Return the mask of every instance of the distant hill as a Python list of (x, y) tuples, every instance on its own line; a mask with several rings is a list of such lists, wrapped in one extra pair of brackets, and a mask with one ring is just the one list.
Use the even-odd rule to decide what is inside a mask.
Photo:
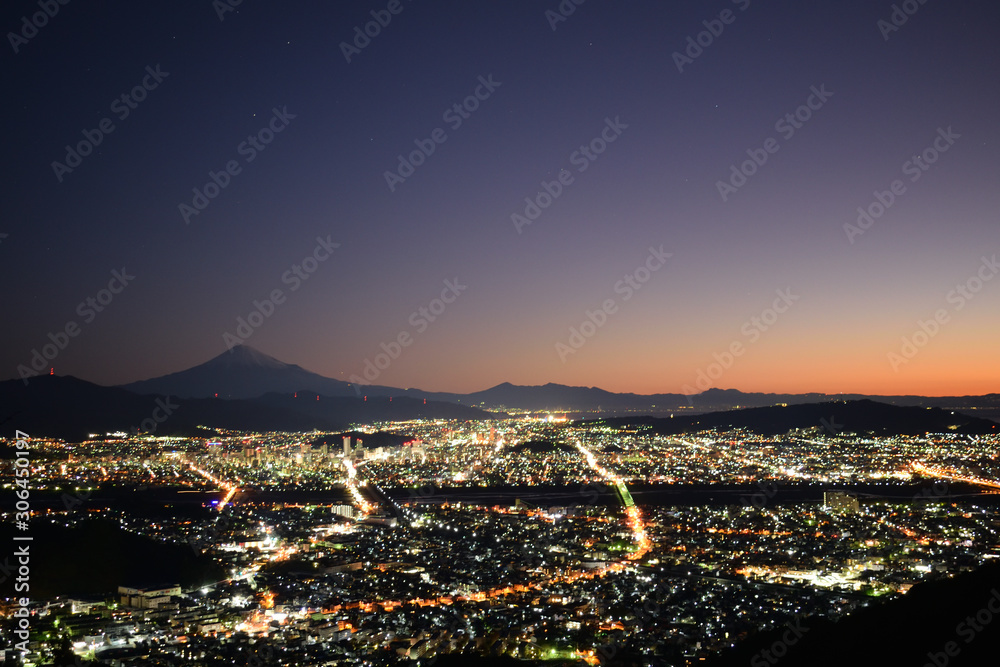
[(359, 385), (323, 376), (296, 365), (283, 362), (246, 345), (239, 345), (203, 363), (183, 371), (118, 386), (134, 393), (143, 394), (168, 395), (185, 398), (257, 399), (269, 394), (291, 394), (304, 391), (332, 398), (405, 397), (448, 402), (463, 403), (463, 396), (459, 394), (442, 393), (367, 384)]
[(680, 393), (640, 394), (611, 392), (595, 387), (569, 386), (551, 383), (538, 386), (523, 386), (503, 383), (486, 390), (464, 395), (453, 395), (448, 399), (489, 409), (510, 409), (575, 413), (578, 417), (589, 412), (609, 415), (628, 414), (700, 413), (741, 408), (870, 399), (891, 405), (974, 409), (1000, 416), (1000, 393), (977, 396), (929, 397), (911, 395), (825, 394), (821, 393), (787, 394), (764, 393), (712, 388), (689, 395)]
[(245, 345), (240, 345), (201, 364), (180, 372), (120, 386), (134, 393), (143, 394), (172, 395), (181, 398), (203, 398), (248, 399), (257, 398), (269, 393), (291, 393), (304, 390), (332, 397), (356, 397), (356, 393), (350, 384), (313, 373), (293, 364), (287, 364)]
[(573, 446), (563, 443), (557, 443), (545, 440), (534, 440), (511, 446), (510, 451), (517, 453), (522, 453), (526, 452), (534, 454), (539, 453), (568, 452), (575, 452), (576, 450)]
[[(69, 595), (96, 596), (114, 596), (119, 585), (161, 583), (174, 583), (189, 588), (221, 580), (227, 576), (225, 569), (210, 558), (198, 555), (189, 547), (137, 535), (110, 521), (93, 520), (81, 522), (73, 527), (39, 521), (32, 524), (31, 566), (32, 570), (31, 593), (36, 598), (43, 599)], [(5, 598), (14, 595), (14, 577), (0, 581), (0, 591)], [(15, 532), (12, 525), (0, 526), (0, 537), (9, 544)]]
[[(213, 399), (178, 399), (174, 397), (142, 396), (117, 388), (99, 386), (71, 376), (44, 376), (33, 378), (26, 387), (20, 380), (0, 381), (0, 420), (11, 430), (16, 428), (35, 436), (44, 436), (76, 441), (86, 439), (88, 434), (138, 430), (151, 431), (157, 435), (194, 435), (199, 433), (198, 425), (233, 429), (307, 431), (315, 428), (333, 430), (345, 427), (348, 421), (334, 418), (317, 418), (279, 407), (244, 401), (228, 401)], [(154, 420), (157, 416), (166, 418), (158, 423)]]
[(596, 387), (570, 386), (552, 383), (536, 386), (522, 386), (505, 382), (481, 391), (465, 394), (407, 389), (382, 385), (357, 385), (319, 375), (297, 365), (285, 363), (244, 344), (192, 368), (160, 377), (127, 384), (120, 387), (136, 393), (169, 395), (185, 398), (231, 398), (254, 399), (269, 393), (292, 393), (296, 391), (309, 391), (330, 397), (405, 397), (448, 402), (490, 410), (542, 411), (602, 415), (697, 413), (737, 408), (822, 402), (826, 401), (871, 399), (896, 405), (970, 409), (983, 410), (986, 416), (1000, 416), (1000, 394), (954, 397), (835, 395), (816, 393), (794, 394), (747, 393), (732, 389), (711, 389), (689, 395), (681, 393), (642, 394), (610, 392)]
[(386, 398), (327, 397), (312, 393), (269, 394), (254, 400), (195, 399), (135, 394), (120, 388), (99, 386), (70, 376), (43, 375), (31, 379), (27, 386), (19, 380), (0, 381), (0, 422), (9, 434), (18, 429), (31, 435), (59, 438), (74, 442), (84, 440), (92, 433), (145, 431), (160, 435), (207, 435), (200, 427), (269, 431), (336, 431), (346, 429), (351, 423), (422, 418), (481, 419), (492, 418), (492, 414), (465, 406), (413, 398)]
[(821, 393), (787, 394), (744, 392), (734, 389), (711, 389), (690, 395), (679, 393), (648, 394), (614, 393), (595, 387), (575, 387), (550, 383), (539, 386), (521, 386), (504, 383), (486, 390), (462, 396), (464, 403), (490, 408), (565, 412), (579, 414), (594, 412), (611, 415), (625, 413), (653, 414), (674, 413), (699, 413), (741, 408), (869, 399), (893, 405), (948, 408), (981, 409), (1000, 416), (1000, 393), (977, 396), (928, 397), (912, 395), (825, 394)]
[(414, 398), (405, 396), (329, 397), (300, 391), (295, 394), (269, 394), (248, 403), (265, 405), (273, 409), (285, 410), (322, 419), (334, 417), (345, 423), (370, 423), (380, 421), (401, 421), (415, 419), (440, 419), (479, 420), (507, 416), (500, 413), (492, 413), (471, 407), (446, 402)]
[(983, 434), (1000, 432), (1000, 426), (997, 422), (938, 408), (897, 406), (866, 400), (842, 401), (745, 409), (669, 418), (610, 418), (599, 421), (617, 426), (640, 425), (650, 427), (656, 434), (675, 435), (709, 429), (745, 428), (763, 435), (783, 434), (793, 429), (818, 428), (828, 434), (850, 432), (883, 436), (898, 435), (919, 435), (927, 433), (940, 433)]
[[(975, 572), (958, 575), (954, 578), (917, 584), (904, 597), (884, 602), (873, 601), (872, 606), (843, 618), (836, 623), (820, 618), (804, 618), (798, 622), (800, 638), (785, 625), (750, 637), (725, 655), (705, 662), (706, 667), (729, 667), (779, 664), (783, 667), (868, 667), (937, 665), (941, 667), (981, 667), (998, 664), (997, 656), (1000, 651), (1000, 634), (994, 626), (1000, 619), (993, 610), (1000, 609), (1000, 564), (990, 564)], [(779, 646), (780, 659), (775, 658), (777, 651), (769, 654), (775, 661), (770, 663), (762, 652), (771, 649), (785, 634), (796, 641), (785, 649)], [(945, 653), (951, 642), (951, 655)], [(982, 623), (988, 617), (992, 623)]]
[(549, 409), (557, 411), (564, 410), (568, 411), (600, 407), (611, 410), (628, 409), (637, 405), (653, 405), (661, 395), (664, 399), (664, 404), (675, 405), (684, 400), (684, 396), (680, 394), (670, 394), (650, 396), (641, 396), (634, 394), (618, 394), (595, 387), (577, 387), (550, 383), (539, 386), (520, 386), (507, 383), (503, 383), (486, 390), (466, 395), (466, 401), (470, 404), (480, 404), (501, 405), (511, 408), (526, 410)]

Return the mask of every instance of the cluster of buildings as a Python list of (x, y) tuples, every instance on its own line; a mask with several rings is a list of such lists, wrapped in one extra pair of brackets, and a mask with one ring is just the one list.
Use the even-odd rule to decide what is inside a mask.
[[(803, 617), (839, 618), (876, 597), (902, 595), (917, 583), (971, 570), (1000, 555), (1000, 510), (988, 484), (995, 467), (995, 441), (951, 435), (877, 439), (811, 432), (766, 438), (739, 431), (666, 438), (641, 430), (528, 419), (489, 423), (436, 421), (378, 425), (350, 434), (224, 433), (212, 440), (117, 436), (78, 444), (35, 440), (32, 521), (83, 529), (100, 519), (154, 542), (184, 546), (223, 577), (193, 570), (181, 581), (151, 584), (164, 578), (151, 568), (147, 582), (121, 581), (117, 589), (93, 598), (34, 600), (30, 649), (24, 656), (3, 644), (3, 656), (30, 664), (50, 663), (67, 642), (79, 657), (110, 665), (390, 665), (423, 663), (443, 654), (505, 655), (526, 660), (554, 659), (593, 666), (627, 654), (638, 664), (692, 665), (731, 646), (749, 634)], [(637, 507), (625, 486), (638, 483), (647, 489), (691, 482), (720, 490), (710, 503), (636, 493)], [(824, 485), (815, 500), (786, 499), (777, 490), (808, 483)], [(910, 491), (891, 497), (868, 493), (865, 484), (891, 484)], [(134, 499), (149, 497), (168, 505), (157, 512), (138, 511)], [(982, 489), (984, 493), (953, 497), (950, 485)], [(12, 471), (3, 469), (0, 483), (13, 494)], [(934, 477), (936, 486), (905, 487), (901, 484)], [(74, 503), (59, 503), (72, 488)], [(9, 600), (2, 623), (11, 624)]]

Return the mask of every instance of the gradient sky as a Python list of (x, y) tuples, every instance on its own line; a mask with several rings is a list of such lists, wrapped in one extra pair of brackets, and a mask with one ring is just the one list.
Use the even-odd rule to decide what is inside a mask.
[[(465, 392), (501, 383), (593, 385), (616, 391), (677, 392), (713, 371), (712, 385), (749, 391), (974, 394), (1000, 391), (1000, 279), (986, 281), (971, 299), (948, 294), (977, 275), (995, 277), (982, 260), (1000, 252), (1000, 91), (1000, 6), (990, 0), (928, 1), (891, 33), (878, 26), (893, 13), (892, 3), (863, 0), (812, 2), (585, 2), (553, 29), (546, 11), (558, 11), (558, 0), (508, 2), (401, 1), (402, 10), (348, 63), (340, 47), (389, 2), (243, 2), (231, 13), (202, 2), (69, 2), (15, 52), (8, 33), (2, 59), (4, 117), (0, 267), (5, 285), (1, 376), (10, 378), (71, 321), (80, 328), (48, 366), (102, 384), (124, 383), (185, 369), (227, 350), (223, 336), (276, 288), (286, 297), (245, 342), (284, 361), (345, 381), (403, 332), (413, 340), (376, 378), (378, 384)], [(177, 209), (232, 159), (242, 170), (189, 224)], [(716, 184), (771, 136), (779, 149), (724, 202)], [(566, 169), (574, 181), (520, 234), (510, 217)], [(392, 192), (384, 174), (440, 127), (448, 139)], [(60, 182), (52, 165), (106, 117), (115, 129)], [(850, 242), (844, 227), (898, 178), (905, 188), (880, 219)], [(296, 116), (249, 164), (237, 146), (268, 124), (276, 107)], [(561, 359), (556, 346), (609, 298), (615, 310), (582, 346)], [(100, 292), (122, 266), (136, 278), (88, 323), (77, 305)], [(295, 290), (281, 276), (313, 252), (319, 236), (341, 245)], [(600, 135), (608, 117), (628, 126), (582, 173), (571, 154)], [(500, 84), (456, 130), (442, 115), (490, 76)], [(788, 138), (774, 124), (822, 86), (833, 94)], [(615, 285), (661, 247), (672, 255), (630, 299)], [(111, 104), (158, 67), (168, 74), (124, 120)], [(914, 183), (903, 164), (933, 145), (940, 129), (960, 135)], [(731, 22), (680, 73), (675, 58), (725, 9)], [(468, 288), (424, 329), (419, 314), (455, 279)], [(37, 2), (5, 2), (0, 17), (4, 33), (20, 32)], [(947, 319), (906, 359), (902, 344), (941, 309)], [(798, 298), (764, 330), (754, 323), (786, 288)], [(743, 346), (728, 368), (711, 367), (735, 342)]]

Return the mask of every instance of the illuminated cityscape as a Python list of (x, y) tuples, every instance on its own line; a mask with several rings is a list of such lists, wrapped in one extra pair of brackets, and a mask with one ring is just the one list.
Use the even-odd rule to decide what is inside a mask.
[[(617, 428), (604, 422), (569, 422), (556, 416), (482, 421), (421, 420), (361, 426), (351, 434), (218, 431), (212, 439), (109, 434), (78, 443), (32, 439), (31, 525), (86, 531), (103, 521), (151, 542), (184, 546), (209, 568), (182, 581), (165, 581), (151, 564), (145, 581), (119, 580), (114, 598), (79, 591), (31, 601), (33, 637), (23, 664), (46, 664), (66, 641), (79, 658), (130, 664), (208, 665), (263, 656), (273, 664), (421, 664), (442, 655), (503, 655), (526, 661), (555, 659), (607, 665), (610, 651), (628, 651), (652, 664), (690, 665), (728, 650), (742, 638), (801, 616), (838, 619), (876, 600), (901, 596), (917, 583), (973, 570), (1000, 555), (995, 436), (940, 435), (877, 437), (822, 433), (820, 427), (768, 438), (740, 430), (659, 437), (640, 427)], [(3, 487), (11, 494), (17, 484), (13, 466), (6, 468)]]
[(4, 0), (0, 10), (5, 45), (0, 250), (4, 319), (0, 355), (0, 667), (993, 667), (1000, 663), (1000, 224), (1000, 2), (992, 0), (838, 0), (834, 2), (503, 0), (246, 1), (242, 0)]

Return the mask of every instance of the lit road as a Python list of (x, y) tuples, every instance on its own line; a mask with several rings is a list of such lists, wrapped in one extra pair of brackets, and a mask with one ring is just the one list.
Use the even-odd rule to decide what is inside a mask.
[(618, 475), (601, 466), (593, 452), (586, 448), (581, 442), (577, 441), (576, 447), (584, 456), (589, 466), (602, 477), (604, 481), (618, 490), (625, 508), (628, 525), (638, 549), (628, 556), (628, 560), (637, 560), (641, 558), (649, 551), (651, 547), (639, 509), (635, 506), (622, 478)]
[[(595, 455), (578, 441), (576, 447), (582, 453), (590, 467), (608, 484), (624, 490), (622, 501), (625, 506), (626, 521), (638, 549), (622, 560), (614, 561), (590, 570), (572, 570), (537, 582), (504, 586), (471, 593), (467, 595), (443, 595), (432, 598), (419, 598), (397, 600), (358, 601), (343, 606), (369, 611), (379, 608), (389, 611), (403, 605), (433, 606), (450, 605), (457, 601), (483, 601), (514, 594), (545, 590), (553, 584), (574, 582), (592, 579), (613, 572), (622, 572), (633, 562), (640, 559), (650, 551), (651, 547), (640, 510), (629, 502), (631, 498), (622, 478), (599, 464)], [(355, 494), (355, 503), (371, 511), (375, 507), (366, 501), (357, 489), (358, 482), (357, 471), (351, 462), (345, 461), (348, 471), (348, 486)], [(593, 655), (580, 655), (581, 659), (591, 662)]]
[(920, 462), (914, 462), (913, 467), (914, 471), (926, 475), (948, 479), (954, 481), (963, 482), (992, 489), (1000, 489), (1000, 485), (997, 481), (963, 475), (956, 471), (944, 468), (929, 467)]
[(196, 466), (192, 463), (188, 463), (191, 470), (195, 472), (219, 487), (227, 490), (227, 494), (219, 504), (217, 509), (221, 512), (239, 490), (237, 485), (227, 482), (204, 470)]

